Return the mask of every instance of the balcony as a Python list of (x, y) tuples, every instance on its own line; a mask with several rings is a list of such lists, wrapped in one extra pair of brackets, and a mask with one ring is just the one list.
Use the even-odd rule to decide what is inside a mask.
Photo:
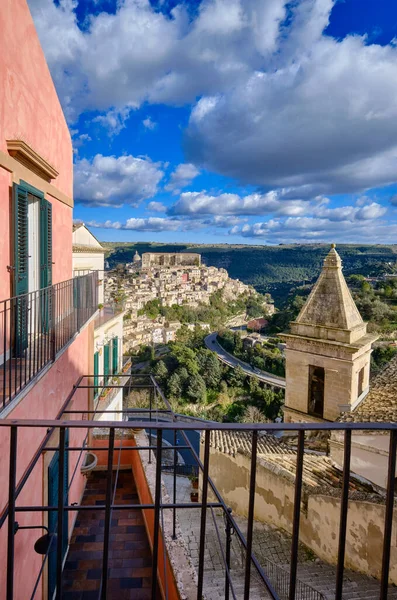
[(0, 371), (0, 411), (6, 407), (46, 366), (55, 361), (57, 355), (71, 341), (74, 336), (95, 313), (98, 305), (97, 273), (93, 272), (26, 294), (4, 300), (0, 304)]
[[(72, 394), (60, 421), (0, 421), (3, 436), (9, 432), (9, 501), (0, 518), (0, 530), (7, 527), (7, 600), (39, 598), (46, 570), (55, 565), (54, 588), (56, 600), (114, 600), (176, 598), (181, 595), (189, 599), (226, 600), (311, 600), (396, 599), (396, 588), (389, 584), (389, 575), (394, 567), (395, 543), (392, 538), (397, 441), (397, 425), (373, 423), (291, 424), (220, 424), (175, 414), (153, 378), (149, 376), (132, 375), (127, 390), (140, 407), (121, 410), (123, 421), (95, 421), (96, 410), (77, 411), (74, 407)], [(350, 470), (352, 435), (356, 429), (388, 435), (390, 440), (388, 486), (376, 501), (384, 517), (381, 538), (371, 541), (379, 546), (380, 567), (378, 580), (347, 569), (351, 540), (348, 525), (366, 487), (354, 478)], [(324, 480), (324, 474), (311, 467), (315, 455), (307, 449), (305, 436), (313, 432), (338, 430), (344, 437), (344, 464), (341, 473), (328, 465), (339, 513), (332, 533), (337, 551), (336, 565), (328, 564), (309, 553), (302, 542), (303, 527), (312, 499), (307, 493), (308, 487)], [(285, 531), (259, 522), (257, 516), (265, 497), (261, 465), (267, 445), (275, 463), (274, 444), (268, 433), (282, 430), (297, 434), (296, 448), (287, 450), (280, 460), (289, 465), (293, 477), (286, 478), (293, 489), (291, 505), (279, 508), (292, 516)], [(249, 468), (241, 490), (243, 515), (230, 510), (227, 490), (220, 491), (222, 470), (215, 464), (217, 444), (229, 455), (238, 437), (249, 450)], [(67, 480), (66, 491), (59, 485), (56, 499), (51, 503), (35, 503), (24, 493), (43, 453), (55, 452), (59, 458), (59, 481)], [(28, 527), (47, 525), (53, 514), (50, 543), (44, 555), (37, 558), (33, 551), (34, 539), (18, 529), (16, 522)], [(43, 442), (32, 454), (22, 475), (17, 441), (25, 438), (26, 428), (43, 429)], [(86, 452), (95, 452), (98, 462), (88, 479), (80, 501), (74, 502), (73, 491)], [(199, 502), (190, 499), (190, 484), (179, 461), (183, 453), (188, 454), (199, 473)], [(27, 562), (25, 552), (36, 567), (35, 581), (20, 594), (20, 565)], [(90, 376), (78, 380), (74, 393), (90, 388)], [(199, 448), (193, 443), (190, 433), (201, 432)], [(226, 473), (226, 481), (233, 476), (231, 471)], [(331, 511), (325, 518), (332, 521)], [(77, 434), (83, 442), (76, 442)]]

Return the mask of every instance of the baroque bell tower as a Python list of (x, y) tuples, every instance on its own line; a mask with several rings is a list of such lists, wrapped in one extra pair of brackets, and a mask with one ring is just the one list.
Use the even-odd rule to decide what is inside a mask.
[(286, 343), (286, 394), (284, 412), (284, 422), (335, 421), (343, 412), (352, 410), (368, 394), (369, 382), (371, 347), (377, 336), (369, 334), (349, 290), (342, 272), (341, 259), (332, 243), (331, 250), (325, 259), (321, 274), (296, 320), (290, 324), (291, 333), (281, 335)]

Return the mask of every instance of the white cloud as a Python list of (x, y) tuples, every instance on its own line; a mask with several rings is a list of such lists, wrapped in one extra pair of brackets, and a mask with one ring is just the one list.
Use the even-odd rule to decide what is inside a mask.
[(186, 164), (182, 163), (177, 166), (175, 170), (171, 175), (170, 179), (168, 183), (165, 187), (165, 190), (171, 191), (175, 194), (179, 194), (181, 190), (192, 182), (194, 178), (198, 176), (200, 172), (193, 164), (188, 163)]
[(157, 212), (162, 212), (160, 213), (166, 212), (167, 208), (163, 203), (156, 201), (152, 201), (147, 205), (147, 209), (148, 211)]
[(280, 218), (271, 219), (265, 222), (260, 222), (233, 227), (229, 233), (235, 235), (240, 235), (247, 238), (260, 238), (270, 243), (285, 243), (297, 241), (305, 242), (324, 241), (339, 241), (345, 243), (372, 243), (379, 239), (384, 243), (393, 243), (397, 234), (397, 224), (379, 219), (385, 213), (371, 204), (370, 205), (371, 210), (364, 213), (349, 213), (347, 209), (344, 219), (342, 211), (338, 212), (338, 219), (335, 214), (326, 216), (311, 216)]
[(154, 163), (148, 158), (142, 158), (129, 155), (117, 157), (98, 154), (90, 160), (86, 159), (79, 160), (75, 163), (74, 172), (74, 196), (76, 201), (96, 206), (119, 206), (125, 203), (136, 206), (140, 201), (153, 197), (156, 193), (163, 174), (161, 163)]
[(144, 124), (145, 129), (152, 130), (153, 130), (157, 127), (157, 123), (154, 121), (149, 117), (146, 117), (142, 122), (143, 126)]
[(118, 110), (114, 109), (109, 110), (106, 114), (97, 116), (93, 120), (93, 122), (99, 122), (103, 127), (107, 129), (110, 135), (118, 135), (122, 129), (126, 128), (126, 123), (130, 116), (132, 108), (131, 106), (127, 106)]
[(130, 218), (123, 224), (119, 222), (113, 222), (109, 220), (103, 222), (91, 221), (86, 224), (90, 227), (97, 228), (118, 229), (153, 232), (170, 231), (175, 231), (179, 229), (181, 225), (181, 222), (173, 219), (156, 217), (150, 217), (148, 218)]
[(396, 180), (397, 141), (397, 48), (390, 46), (367, 45), (364, 37), (352, 36), (340, 41), (324, 36), (311, 45), (309, 50), (300, 54), (295, 52), (293, 61), (288, 61), (271, 70), (252, 73), (244, 82), (239, 81), (232, 92), (213, 98), (200, 100), (192, 112), (186, 142), (188, 156), (194, 163), (245, 182), (275, 187), (291, 187), (310, 186), (311, 195), (347, 192), (352, 192), (391, 183)]
[[(397, 44), (380, 46), (357, 34), (338, 40), (324, 34), (335, 0), (204, 0), (199, 6), (195, 15), (190, 19), (182, 1), (167, 15), (154, 8), (148, 0), (119, 0), (115, 14), (102, 13), (89, 16), (82, 31), (77, 24), (74, 0), (60, 0), (58, 6), (51, 0), (28, 0), (59, 95), (69, 119), (74, 120), (83, 110), (97, 110), (103, 112), (96, 120), (116, 134), (124, 126), (130, 112), (146, 102), (181, 105), (198, 101), (192, 112), (185, 142), (186, 155), (191, 164), (267, 189), (289, 188), (293, 197), (283, 194), (282, 199), (302, 200), (335, 193), (351, 193), (396, 182), (397, 137)], [(183, 189), (170, 181), (171, 191)]]
[(181, 194), (179, 200), (168, 210), (169, 214), (176, 215), (187, 215), (192, 216), (211, 215), (259, 215), (275, 213), (286, 215), (295, 215), (304, 214), (308, 209), (307, 202), (300, 200), (282, 200), (282, 192), (278, 192), (272, 191), (265, 194), (254, 193), (243, 197), (233, 193), (224, 193), (216, 196), (209, 194), (205, 191), (199, 192), (185, 192)]
[(280, 24), (286, 13), (285, 0), (208, 0), (200, 4), (195, 18), (190, 19), (182, 2), (172, 10), (171, 17), (153, 8), (148, 0), (124, 0), (119, 2), (115, 14), (102, 13), (90, 16), (83, 31), (78, 27), (75, 11), (77, 1), (61, 0), (58, 7), (50, 0), (29, 0), (29, 5), (51, 70), (64, 106), (71, 118), (86, 109), (108, 110), (113, 107), (120, 108), (127, 105), (139, 106), (145, 101), (181, 104), (194, 101), (199, 95), (217, 93), (231, 88), (241, 77), (258, 68), (276, 47)]

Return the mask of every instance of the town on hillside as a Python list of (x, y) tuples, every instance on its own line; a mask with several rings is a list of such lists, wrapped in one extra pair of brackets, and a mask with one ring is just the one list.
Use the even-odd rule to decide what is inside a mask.
[[(105, 294), (105, 302), (118, 302), (126, 312), (124, 328), (124, 351), (127, 352), (143, 345), (167, 343), (176, 339), (176, 334), (183, 324), (177, 319), (170, 320), (158, 313), (157, 307), (188, 307), (193, 309), (203, 305), (210, 305), (212, 295), (219, 293), (224, 303), (232, 303), (240, 298), (246, 300), (259, 296), (254, 289), (238, 280), (230, 278), (226, 269), (202, 265), (200, 254), (193, 253), (144, 253), (141, 258), (136, 251), (132, 262), (126, 263), (124, 267), (104, 274)], [(274, 305), (263, 298), (262, 305), (263, 315), (271, 315), (274, 311)], [(199, 321), (197, 323), (202, 329), (210, 331), (211, 323)], [(192, 330), (196, 326), (192, 323), (187, 326)]]

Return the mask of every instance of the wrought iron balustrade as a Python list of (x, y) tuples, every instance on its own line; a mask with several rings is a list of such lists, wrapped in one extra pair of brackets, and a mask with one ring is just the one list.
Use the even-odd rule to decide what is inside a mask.
[[(104, 515), (104, 531), (101, 555), (101, 584), (98, 590), (98, 600), (113, 600), (113, 596), (109, 585), (109, 551), (112, 535), (110, 526), (113, 512), (138, 510), (153, 511), (153, 532), (151, 565), (152, 579), (152, 600), (158, 600), (157, 578), (165, 561), (165, 540), (177, 536), (176, 519), (177, 511), (199, 510), (200, 531), (198, 545), (196, 599), (201, 600), (205, 591), (205, 562), (206, 542), (213, 519), (224, 563), (224, 587), (218, 590), (225, 600), (249, 600), (252, 583), (262, 586), (261, 598), (277, 600), (323, 600), (324, 596), (318, 591), (300, 580), (298, 570), (299, 532), (303, 494), (303, 473), (306, 433), (322, 431), (341, 431), (344, 436), (344, 459), (340, 495), (339, 531), (335, 531), (338, 541), (338, 559), (335, 571), (335, 586), (332, 598), (342, 600), (344, 579), (352, 438), (353, 431), (369, 431), (389, 434), (389, 457), (387, 487), (385, 493), (385, 511), (382, 566), (379, 584), (379, 600), (395, 597), (390, 593), (389, 578), (394, 502), (397, 440), (397, 423), (299, 423), (277, 424), (231, 424), (200, 421), (184, 421), (183, 415), (175, 414), (152, 376), (132, 375), (129, 386), (131, 390), (148, 390), (149, 407), (136, 409), (140, 420), (94, 421), (95, 411), (73, 408), (73, 397), (78, 389), (92, 389), (89, 376), (81, 377), (56, 420), (0, 420), (0, 433), (9, 430), (9, 486), (8, 503), (0, 516), (0, 527), (8, 527), (7, 600), (14, 600), (15, 523), (21, 512), (26, 523), (29, 517), (36, 522), (39, 515), (57, 514), (56, 536), (57, 570), (56, 600), (62, 600), (64, 520), (79, 511), (98, 511), (98, 506), (87, 502), (81, 504), (69, 503), (67, 495), (59, 485), (57, 501), (52, 505), (21, 505), (18, 499), (44, 449), (57, 452), (59, 457), (59, 480), (63, 481), (67, 456), (79, 456), (73, 476), (85, 451), (107, 451), (106, 498), (100, 507)], [(281, 430), (296, 432), (298, 438), (295, 471), (294, 498), (291, 525), (292, 534), (288, 569), (255, 555), (253, 544), (255, 506), (257, 490), (257, 444), (261, 432), (276, 432)], [(243, 533), (211, 476), (210, 434), (215, 430), (249, 432), (251, 437), (251, 453), (248, 492), (247, 528)], [(144, 453), (152, 465), (155, 474), (152, 500), (144, 504), (115, 502), (115, 492), (123, 451)], [(182, 449), (187, 449), (195, 460), (200, 478), (200, 499), (198, 503), (178, 502), (176, 494), (177, 467), (170, 472), (174, 478), (173, 494), (166, 501), (162, 495), (162, 457), (165, 449), (174, 451), (174, 466), (177, 466), (177, 454)], [(21, 479), (17, 480), (19, 454), (18, 443), (23, 443), (25, 428), (41, 428), (46, 433), (41, 444), (35, 451)], [(231, 530), (242, 551), (243, 568), (236, 572), (230, 558), (230, 544)], [(82, 430), (86, 436), (83, 444), (66, 446), (67, 431)], [(200, 430), (203, 438), (202, 454), (195, 450), (187, 434), (190, 430)], [(106, 444), (95, 447), (88, 433), (96, 428), (107, 432)], [(150, 431), (143, 446), (136, 437), (136, 430)], [(214, 517), (214, 511), (220, 511), (225, 521), (222, 532)], [(163, 441), (167, 433), (174, 434), (174, 443), (164, 446)], [(172, 513), (172, 520), (168, 522), (168, 530), (163, 530), (166, 512)], [(177, 433), (183, 438), (183, 445), (175, 443)], [(130, 416), (134, 409), (127, 409), (119, 412)], [(166, 411), (171, 418), (171, 422), (162, 420)], [(240, 584), (240, 593), (236, 593), (236, 576)], [(27, 593), (26, 598), (35, 598), (36, 587), (32, 594)], [(59, 431), (59, 437), (50, 438), (54, 431)], [(129, 444), (130, 434), (135, 435), (135, 441)]]
[(0, 410), (6, 406), (45, 366), (54, 361), (57, 355), (98, 309), (97, 273), (93, 272), (42, 289), (1, 301), (0, 306)]

